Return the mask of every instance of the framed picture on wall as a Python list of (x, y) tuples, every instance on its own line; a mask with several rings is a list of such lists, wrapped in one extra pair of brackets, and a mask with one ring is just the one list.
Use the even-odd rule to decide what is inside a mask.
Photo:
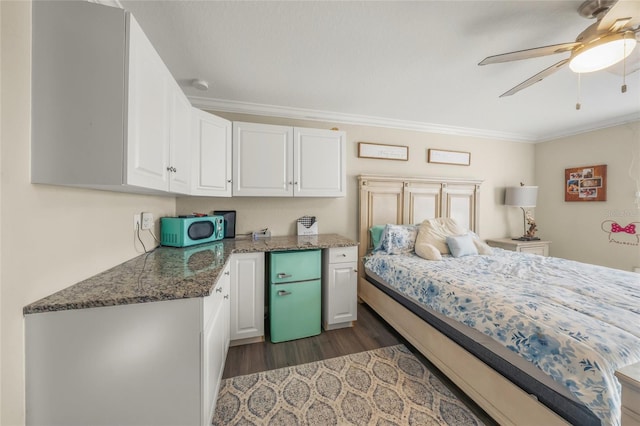
[(565, 201), (606, 201), (606, 189), (607, 165), (595, 165), (593, 166), (584, 166), (565, 169), (565, 177), (564, 181), (565, 191)]

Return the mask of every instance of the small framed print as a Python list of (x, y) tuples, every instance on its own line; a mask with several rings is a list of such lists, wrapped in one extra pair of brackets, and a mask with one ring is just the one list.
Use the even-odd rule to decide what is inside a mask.
[(450, 164), (455, 165), (461, 165), (470, 166), (470, 152), (453, 151), (434, 149), (428, 149), (427, 160), (430, 163)]
[(565, 192), (565, 201), (606, 201), (606, 189), (607, 165), (596, 165), (594, 166), (585, 166), (565, 169)]
[(358, 157), (363, 158), (385, 159), (407, 161), (409, 157), (409, 150), (408, 146), (404, 146), (383, 144), (364, 142), (358, 142)]

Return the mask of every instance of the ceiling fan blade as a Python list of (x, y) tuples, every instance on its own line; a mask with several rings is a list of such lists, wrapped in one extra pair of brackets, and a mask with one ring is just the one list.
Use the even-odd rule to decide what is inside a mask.
[(571, 51), (578, 46), (582, 44), (578, 42), (568, 42), (570, 43), (565, 43), (540, 47), (528, 49), (490, 56), (482, 60), (478, 65), (483, 65), (506, 62), (544, 56)]
[(598, 23), (597, 30), (608, 30), (618, 32), (623, 29), (630, 29), (640, 24), (640, 1), (636, 0), (618, 0)]
[(569, 62), (569, 57), (549, 67), (533, 76), (506, 92), (499, 96), (502, 97), (510, 96), (540, 81), (559, 70)]

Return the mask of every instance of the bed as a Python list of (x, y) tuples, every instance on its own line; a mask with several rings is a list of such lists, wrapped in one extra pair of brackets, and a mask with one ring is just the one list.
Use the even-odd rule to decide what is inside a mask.
[[(377, 312), (500, 424), (620, 424), (620, 386), (613, 374), (616, 369), (640, 360), (640, 315), (639, 282), (634, 274), (564, 260), (495, 249), (490, 256), (444, 257), (442, 261), (430, 262), (413, 254), (389, 255), (384, 252), (368, 253), (371, 246), (369, 230), (373, 225), (392, 224), (417, 224), (434, 217), (453, 218), (467, 229), (479, 232), (478, 209), (481, 182), (477, 180), (360, 176), (360, 255), (365, 261), (359, 276), (359, 298)], [(571, 312), (580, 310), (594, 314), (595, 322), (576, 327)], [(610, 296), (603, 297), (601, 281), (620, 283)], [(534, 327), (520, 322), (522, 315), (543, 320)], [(598, 299), (612, 299), (615, 309), (602, 305)], [(538, 286), (531, 283), (531, 276), (545, 277)], [(572, 306), (565, 302), (576, 299), (577, 305)], [(571, 337), (558, 335), (561, 329)], [(480, 296), (481, 290), (487, 293), (486, 299)]]

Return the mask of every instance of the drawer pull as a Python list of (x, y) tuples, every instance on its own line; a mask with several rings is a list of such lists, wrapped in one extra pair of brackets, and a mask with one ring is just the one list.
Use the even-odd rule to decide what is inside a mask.
[(218, 287), (217, 289), (216, 287), (216, 292), (221, 293), (222, 291), (222, 287)]
[(347, 255), (344, 253), (341, 254), (342, 257), (346, 257)]
[(277, 278), (283, 279), (284, 278), (289, 278), (293, 276), (290, 274), (282, 273), (278, 273), (277, 276)]
[(230, 275), (230, 272), (229, 271), (225, 271), (224, 274), (224, 275), (228, 275), (226, 276)]
[(227, 294), (228, 295), (224, 295), (224, 299), (229, 299), (229, 295)]
[(291, 292), (284, 290), (280, 290), (277, 292), (278, 296), (283, 296), (290, 295), (291, 293)]

